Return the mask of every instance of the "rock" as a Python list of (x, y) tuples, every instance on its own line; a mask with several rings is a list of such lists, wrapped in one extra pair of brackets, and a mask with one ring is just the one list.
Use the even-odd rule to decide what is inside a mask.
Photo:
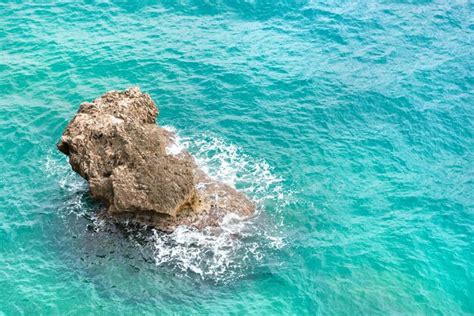
[(91, 102), (82, 103), (77, 114), (67, 126), (57, 146), (60, 151), (69, 156), (69, 161), (73, 169), (88, 181), (91, 195), (95, 199), (102, 201), (107, 207), (107, 216), (120, 220), (130, 220), (146, 225), (150, 225), (164, 231), (172, 231), (179, 225), (187, 225), (201, 229), (208, 226), (218, 226), (225, 215), (232, 213), (242, 216), (250, 216), (254, 211), (254, 206), (246, 196), (225, 184), (215, 181), (198, 168), (192, 156), (186, 152), (175, 155), (167, 154), (165, 147), (173, 142), (174, 135), (156, 124), (157, 108), (149, 95), (143, 93), (136, 87), (122, 92), (111, 91)]

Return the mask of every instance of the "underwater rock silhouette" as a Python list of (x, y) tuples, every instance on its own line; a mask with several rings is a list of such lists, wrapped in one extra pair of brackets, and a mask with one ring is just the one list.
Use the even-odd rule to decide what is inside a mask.
[(251, 215), (255, 209), (253, 203), (243, 194), (223, 183), (213, 180), (199, 168), (190, 154), (184, 150), (177, 155), (167, 154), (166, 147), (174, 142), (174, 134), (158, 126), (155, 119), (160, 112), (149, 95), (141, 92), (137, 86), (121, 92), (111, 91), (91, 102), (82, 103), (77, 113), (67, 126), (57, 146), (59, 150), (68, 156), (72, 169), (88, 181), (91, 195), (94, 199), (102, 201), (107, 207), (106, 215), (119, 220), (128, 220), (155, 227), (160, 230), (170, 232), (180, 225), (185, 225), (201, 229), (205, 227), (217, 227), (225, 215), (233, 213), (243, 217)]

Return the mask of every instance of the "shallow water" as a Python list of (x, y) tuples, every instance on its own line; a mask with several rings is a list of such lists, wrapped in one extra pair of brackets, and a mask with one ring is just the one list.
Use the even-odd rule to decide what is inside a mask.
[[(10, 315), (41, 312), (45, 314), (124, 313), (194, 313), (391, 314), (474, 314), (474, 183), (473, 4), (467, 1), (385, 1), (380, 4), (359, 4), (336, 1), (191, 1), (175, 2), (144, 1), (140, 4), (99, 2), (49, 4), (0, 3), (0, 295), (0, 312)], [(103, 222), (94, 216), (100, 206), (89, 199), (86, 183), (71, 171), (66, 159), (55, 150), (55, 144), (82, 101), (90, 100), (111, 89), (123, 89), (136, 84), (151, 95), (161, 109), (159, 123), (175, 129), (180, 137), (178, 147), (188, 148), (211, 175), (247, 193), (258, 205), (257, 215), (247, 220), (227, 217), (221, 233), (192, 231), (183, 227), (171, 235)]]

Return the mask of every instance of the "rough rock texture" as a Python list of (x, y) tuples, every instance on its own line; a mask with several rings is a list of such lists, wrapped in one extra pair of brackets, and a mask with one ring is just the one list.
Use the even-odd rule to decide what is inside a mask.
[(77, 114), (70, 122), (57, 146), (60, 151), (69, 156), (69, 161), (73, 169), (89, 182), (91, 197), (106, 203), (108, 216), (122, 220), (132, 220), (144, 224), (154, 226), (163, 231), (171, 231), (177, 226), (183, 224), (201, 229), (208, 226), (217, 226), (225, 215), (232, 212), (242, 216), (247, 216), (253, 214), (254, 206), (243, 194), (224, 184), (213, 180), (197, 167), (191, 155), (185, 151), (177, 155), (167, 155), (166, 146), (173, 141), (173, 134), (159, 127), (156, 123), (158, 110), (151, 98), (135, 87), (122, 92), (112, 91), (91, 102), (82, 103)]

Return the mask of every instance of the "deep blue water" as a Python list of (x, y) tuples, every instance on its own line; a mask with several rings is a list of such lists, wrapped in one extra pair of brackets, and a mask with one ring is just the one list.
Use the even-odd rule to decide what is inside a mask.
[[(0, 314), (162, 314), (179, 313), (322, 314), (329, 315), (391, 314), (474, 315), (474, 61), (474, 5), (471, 1), (383, 1), (377, 3), (334, 1), (188, 1), (96, 2), (1, 2), (0, 7)], [(170, 235), (115, 226), (95, 218), (99, 205), (89, 199), (86, 183), (71, 171), (66, 159), (56, 151), (55, 144), (82, 101), (91, 100), (111, 89), (123, 89), (136, 85), (150, 94), (160, 108), (159, 123), (175, 129), (180, 137), (180, 146), (188, 148), (211, 175), (242, 190), (258, 204), (258, 215), (248, 221), (223, 223), (226, 233), (216, 236), (183, 228)]]

